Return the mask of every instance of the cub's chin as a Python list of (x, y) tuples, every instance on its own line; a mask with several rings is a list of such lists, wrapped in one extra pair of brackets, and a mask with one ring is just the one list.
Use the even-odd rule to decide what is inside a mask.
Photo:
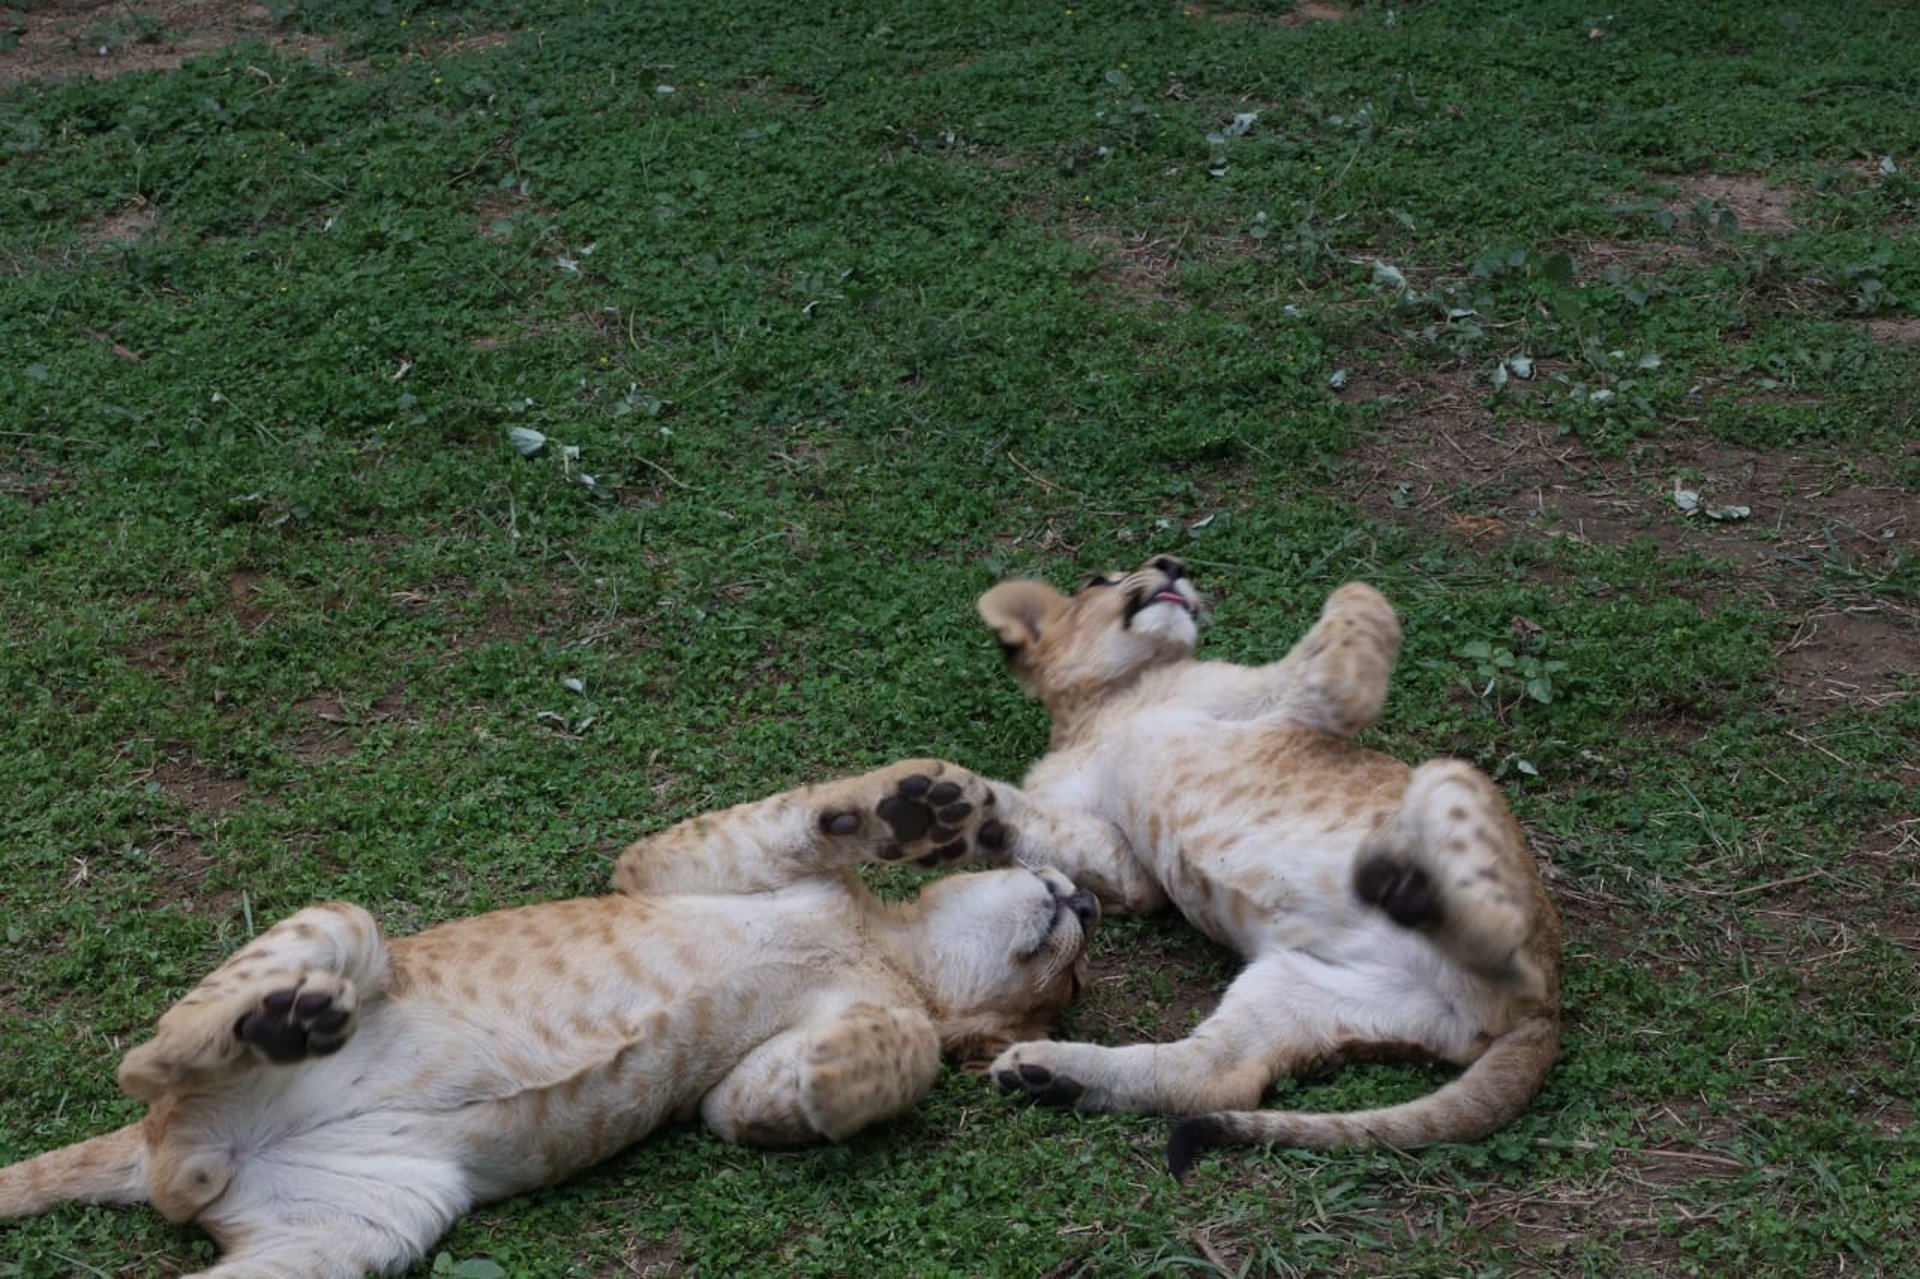
[(1127, 628), (1137, 635), (1185, 648), (1191, 648), (1197, 643), (1198, 625), (1190, 604), (1171, 592), (1164, 592), (1133, 613)]

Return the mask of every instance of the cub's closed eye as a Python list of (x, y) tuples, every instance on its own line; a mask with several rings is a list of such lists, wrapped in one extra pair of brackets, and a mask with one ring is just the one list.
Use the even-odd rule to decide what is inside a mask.
[(1111, 586), (1115, 584), (1115, 579), (1109, 575), (1097, 574), (1088, 578), (1083, 584), (1081, 589)]

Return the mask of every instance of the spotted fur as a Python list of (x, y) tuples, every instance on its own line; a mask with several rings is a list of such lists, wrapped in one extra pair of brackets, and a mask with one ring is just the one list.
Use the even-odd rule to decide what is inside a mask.
[[(1206, 1145), (1229, 1142), (1402, 1147), (1481, 1138), (1508, 1122), (1533, 1098), (1557, 1053), (1560, 927), (1525, 838), (1492, 782), (1465, 762), (1441, 759), (1412, 768), (1351, 740), (1379, 717), (1402, 634), (1394, 611), (1375, 589), (1354, 583), (1335, 591), (1312, 627), (1281, 660), (1257, 668), (1195, 659), (1201, 600), (1178, 561), (1161, 556), (1130, 573), (1100, 575), (1069, 596), (1034, 580), (1001, 583), (978, 602), (1022, 682), (1051, 712), (1051, 748), (1018, 788), (996, 785), (1000, 812), (1019, 829), (1016, 857), (1055, 864), (1120, 912), (1149, 912), (1171, 900), (1195, 926), (1248, 961), (1213, 1013), (1185, 1039), (1165, 1044), (1024, 1043), (1007, 1050), (991, 1068), (1003, 1090), (1085, 1111), (1136, 1110), (1194, 1117), (1177, 1127), (1170, 1154), (1178, 1172)], [(1430, 1058), (1466, 1067), (1453, 1082), (1406, 1104), (1344, 1115), (1255, 1110), (1272, 1082), (1340, 1062), (1385, 1056)]]
[(615, 894), (494, 912), (389, 941), (366, 911), (343, 902), (300, 910), (243, 948), (163, 1014), (153, 1037), (127, 1054), (118, 1073), (123, 1090), (149, 1107), (139, 1123), (0, 1170), (0, 1218), (37, 1213), (65, 1201), (150, 1202), (171, 1220), (197, 1222), (222, 1245), (223, 1257), (202, 1279), (352, 1279), (406, 1267), (472, 1205), (557, 1181), (631, 1144), (668, 1120), (700, 1118), (723, 1139), (765, 1146), (844, 1138), (911, 1105), (931, 1087), (943, 1052), (979, 1066), (1014, 1040), (1040, 1034), (1071, 997), (1096, 902), (1053, 869), (1005, 868), (936, 880), (910, 903), (881, 903), (849, 870), (865, 860), (1006, 861), (1015, 832), (997, 816), (986, 782), (941, 761), (912, 762), (697, 818), (634, 845), (619, 859)]

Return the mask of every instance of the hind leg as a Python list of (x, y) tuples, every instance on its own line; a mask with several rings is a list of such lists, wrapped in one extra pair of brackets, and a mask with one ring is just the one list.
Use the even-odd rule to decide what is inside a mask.
[(1414, 770), (1397, 813), (1362, 844), (1355, 862), (1355, 894), (1403, 926), (1427, 934), (1439, 948), (1468, 970), (1499, 978), (1528, 978), (1524, 947), (1539, 926), (1544, 899), (1532, 853), (1496, 787), (1482, 772), (1458, 760), (1435, 760)]
[(154, 1037), (127, 1054), (119, 1070), (120, 1085), (130, 1096), (150, 1102), (171, 1093), (204, 1091), (263, 1061), (290, 1062), (334, 1052), (352, 1034), (359, 1004), (385, 990), (391, 975), (385, 943), (371, 915), (354, 905), (334, 903), (301, 910), (249, 943), (160, 1017)]

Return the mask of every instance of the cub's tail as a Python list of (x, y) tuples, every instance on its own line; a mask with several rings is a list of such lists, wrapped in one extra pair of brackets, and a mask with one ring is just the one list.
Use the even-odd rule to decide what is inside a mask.
[(0, 1169), (0, 1219), (33, 1215), (65, 1202), (134, 1203), (147, 1201), (147, 1147), (140, 1124), (135, 1124)]
[(1309, 1147), (1385, 1147), (1404, 1149), (1432, 1143), (1480, 1140), (1519, 1116), (1540, 1088), (1556, 1056), (1559, 1042), (1558, 1017), (1548, 1012), (1519, 1023), (1498, 1038), (1461, 1075), (1427, 1096), (1399, 1105), (1345, 1113), (1307, 1113), (1267, 1110), (1205, 1114), (1181, 1119), (1172, 1130), (1167, 1156), (1173, 1174), (1183, 1180), (1203, 1150), (1216, 1145), (1273, 1143)]

